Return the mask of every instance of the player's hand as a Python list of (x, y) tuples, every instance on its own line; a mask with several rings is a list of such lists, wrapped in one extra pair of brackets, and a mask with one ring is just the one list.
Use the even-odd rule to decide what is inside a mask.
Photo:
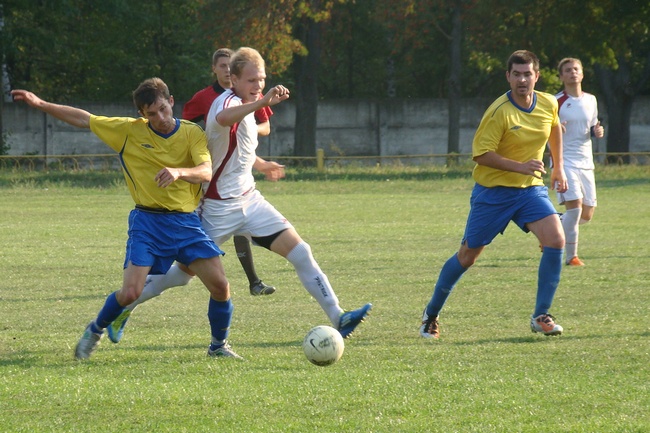
[(288, 89), (282, 85), (276, 85), (267, 92), (264, 97), (266, 103), (270, 106), (275, 105), (289, 98), (290, 93)]
[(565, 121), (560, 124), (561, 130), (561, 131), (563, 134), (566, 133), (566, 126), (568, 122), (569, 121)]
[(173, 168), (164, 168), (159, 171), (155, 177), (155, 182), (156, 180), (158, 187), (165, 188), (170, 185), (178, 179), (181, 175), (180, 170)]
[(551, 189), (556, 191), (560, 193), (565, 193), (568, 189), (568, 182), (565, 173), (563, 169), (559, 169), (553, 168), (551, 175)]
[(543, 161), (539, 160), (534, 160), (534, 159), (526, 162), (522, 164), (522, 169), (521, 173), (523, 174), (530, 175), (536, 178), (541, 179), (543, 174), (546, 174), (546, 172)]
[(596, 125), (593, 128), (593, 133), (596, 138), (602, 138), (604, 135), (604, 129), (601, 125), (601, 123), (599, 120)]
[(285, 166), (272, 161), (267, 161), (259, 170), (265, 174), (266, 180), (274, 182), (280, 179), (285, 177), (285, 169), (284, 171)]
[(23, 101), (30, 106), (35, 107), (43, 102), (45, 102), (33, 93), (26, 90), (17, 89), (11, 91), (11, 95), (15, 101)]

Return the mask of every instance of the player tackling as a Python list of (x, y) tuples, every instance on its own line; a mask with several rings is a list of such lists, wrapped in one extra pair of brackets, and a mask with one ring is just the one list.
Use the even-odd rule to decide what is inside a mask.
[[(260, 54), (252, 48), (244, 47), (236, 51), (230, 62), (232, 88), (225, 91), (213, 103), (206, 119), (206, 132), (208, 139), (208, 147), (212, 156), (213, 179), (204, 187), (204, 195), (199, 210), (203, 227), (217, 245), (221, 245), (234, 235), (247, 236), (256, 244), (282, 256), (292, 264), (303, 286), (319, 304), (333, 325), (346, 339), (364, 319), (373, 306), (369, 303), (358, 309), (346, 312), (339, 305), (338, 299), (327, 277), (314, 259), (310, 245), (303, 240), (289, 221), (263, 197), (256, 187), (252, 172), (253, 168), (272, 178), (284, 178), (284, 167), (274, 162), (264, 160), (255, 154), (258, 143), (258, 133), (254, 112), (266, 106), (273, 106), (290, 98), (289, 90), (282, 85), (275, 85), (260, 99), (266, 80), (265, 63)], [(109, 336), (113, 342), (120, 342), (130, 313), (137, 305), (161, 293), (148, 293), (148, 285), (139, 299), (127, 307), (123, 314), (109, 327)], [(172, 287), (171, 283), (162, 282), (158, 287)], [(169, 277), (164, 275), (150, 278), (164, 279)]]

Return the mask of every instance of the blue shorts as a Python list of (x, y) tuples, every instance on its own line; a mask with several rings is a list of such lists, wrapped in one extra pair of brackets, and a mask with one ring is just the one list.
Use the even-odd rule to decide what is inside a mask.
[(155, 213), (137, 209), (130, 211), (128, 237), (124, 265), (125, 269), (131, 261), (133, 265), (151, 267), (150, 274), (165, 274), (169, 269), (175, 260), (185, 265), (189, 265), (197, 259), (205, 259), (220, 256), (224, 254), (202, 229), (200, 219), (196, 213)]
[(524, 232), (528, 232), (526, 224), (540, 220), (550, 215), (557, 213), (548, 195), (548, 188), (544, 186), (535, 186), (524, 188), (502, 187), (485, 187), (475, 183), (470, 200), (470, 209), (463, 239), (469, 248), (476, 248), (487, 245), (500, 233), (503, 234), (510, 221), (515, 222)]

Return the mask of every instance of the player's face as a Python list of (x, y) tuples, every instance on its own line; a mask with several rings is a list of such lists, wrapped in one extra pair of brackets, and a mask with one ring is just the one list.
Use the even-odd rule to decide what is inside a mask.
[(159, 98), (152, 104), (144, 107), (140, 114), (149, 121), (151, 127), (156, 131), (163, 134), (167, 134), (172, 132), (176, 125), (172, 109), (174, 102), (171, 96), (169, 101), (163, 98)]
[(230, 67), (229, 65), (230, 61), (230, 57), (220, 57), (217, 61), (217, 63), (212, 67), (213, 71), (216, 76), (217, 80), (221, 86), (225, 89), (229, 89), (231, 86)]
[(539, 76), (539, 72), (534, 71), (532, 62), (529, 64), (513, 64), (511, 70), (506, 75), (512, 91), (517, 97), (525, 97), (531, 95), (538, 80)]
[(582, 67), (580, 63), (576, 62), (566, 62), (562, 67), (560, 76), (560, 80), (565, 84), (570, 84), (581, 83), (584, 76)]
[(255, 64), (248, 62), (243, 68), (240, 77), (232, 76), (232, 83), (236, 94), (242, 99), (244, 103), (255, 102), (260, 98), (265, 86), (265, 81), (266, 77), (265, 70), (259, 68)]

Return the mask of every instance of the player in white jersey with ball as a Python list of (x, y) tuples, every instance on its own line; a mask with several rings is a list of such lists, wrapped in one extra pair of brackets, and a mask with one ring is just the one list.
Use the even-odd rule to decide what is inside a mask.
[(575, 58), (564, 58), (559, 62), (558, 69), (559, 77), (565, 88), (555, 96), (558, 100), (560, 121), (563, 127), (563, 145), (564, 167), (568, 182), (568, 191), (558, 194), (558, 202), (566, 207), (562, 220), (566, 240), (565, 251), (565, 264), (572, 266), (585, 266), (578, 256), (579, 225), (588, 222), (592, 219), (597, 202), (592, 144), (591, 137), (600, 138), (604, 136), (604, 130), (598, 119), (597, 97), (582, 90), (583, 68), (580, 60)]
[[(273, 106), (289, 98), (289, 90), (281, 85), (274, 86), (261, 98), (266, 76), (264, 60), (258, 52), (252, 48), (242, 47), (231, 57), (230, 66), (232, 87), (220, 95), (213, 103), (206, 119), (206, 133), (208, 137), (208, 148), (212, 157), (213, 177), (209, 184), (204, 186), (204, 196), (198, 210), (205, 231), (218, 246), (235, 235), (247, 236), (256, 244), (285, 257), (294, 267), (301, 282), (310, 295), (317, 301), (339, 333), (346, 339), (365, 318), (373, 305), (369, 303), (358, 309), (346, 312), (339, 305), (339, 301), (328, 279), (314, 259), (310, 246), (302, 239), (288, 220), (266, 200), (256, 188), (252, 168), (264, 173), (268, 179), (275, 180), (284, 177), (284, 166), (258, 157), (255, 152), (258, 145), (258, 128), (253, 113), (266, 106)], [(117, 318), (109, 328), (109, 337), (114, 343), (121, 339), (126, 319), (135, 305), (161, 293), (148, 293), (148, 284), (139, 299), (128, 307), (124, 317)], [(176, 286), (171, 275), (181, 269), (177, 263), (167, 275), (149, 277), (170, 280), (155, 285), (166, 288)]]

